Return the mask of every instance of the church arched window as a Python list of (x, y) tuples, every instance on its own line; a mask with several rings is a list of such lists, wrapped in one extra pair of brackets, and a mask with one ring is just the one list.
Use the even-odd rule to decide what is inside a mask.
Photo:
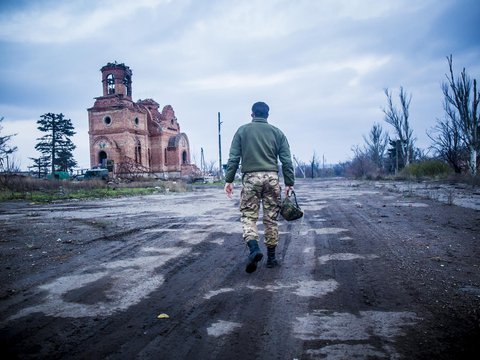
[(99, 161), (98, 162), (100, 166), (105, 167), (106, 167), (107, 159), (107, 154), (106, 152), (102, 150), (98, 154)]
[(185, 151), (183, 151), (182, 154), (182, 164), (188, 164), (187, 152)]
[(141, 144), (139, 140), (136, 142), (135, 149), (135, 162), (139, 164), (142, 164), (141, 151)]
[(131, 77), (127, 75), (123, 78), (123, 84), (125, 85), (126, 89), (126, 95), (131, 97)]
[(108, 74), (107, 77), (107, 90), (108, 94), (114, 94), (115, 92), (115, 82), (114, 75), (112, 74)]

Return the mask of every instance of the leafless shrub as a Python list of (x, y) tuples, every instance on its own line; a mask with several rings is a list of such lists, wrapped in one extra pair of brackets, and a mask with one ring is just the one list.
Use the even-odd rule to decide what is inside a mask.
[(451, 188), (447, 190), (447, 204), (451, 206), (452, 205), (454, 204), (455, 196), (455, 189), (451, 189)]

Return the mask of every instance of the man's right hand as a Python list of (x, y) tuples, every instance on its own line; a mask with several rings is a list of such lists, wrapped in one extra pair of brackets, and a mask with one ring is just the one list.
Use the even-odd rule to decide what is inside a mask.
[(233, 183), (225, 183), (224, 190), (228, 198), (232, 198), (233, 192)]

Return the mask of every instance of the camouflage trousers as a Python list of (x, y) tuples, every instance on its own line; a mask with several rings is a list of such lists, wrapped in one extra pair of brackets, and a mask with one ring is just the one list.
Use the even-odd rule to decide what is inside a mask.
[(241, 193), (240, 209), (241, 213), (241, 221), (243, 229), (243, 237), (246, 242), (259, 239), (257, 224), (261, 203), (263, 206), (263, 218), (265, 241), (266, 247), (273, 247), (277, 245), (278, 241), (278, 230), (277, 219), (280, 209), (281, 193), (278, 175), (276, 172), (253, 172), (251, 173), (246, 173), (243, 178), (243, 187)]

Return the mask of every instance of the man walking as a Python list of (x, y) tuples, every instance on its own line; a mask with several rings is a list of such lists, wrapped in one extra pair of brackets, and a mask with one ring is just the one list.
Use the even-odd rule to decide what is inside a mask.
[(265, 241), (267, 248), (267, 267), (273, 267), (277, 265), (275, 250), (278, 243), (278, 230), (277, 219), (280, 207), (281, 195), (278, 173), (278, 159), (281, 163), (285, 186), (285, 195), (294, 186), (294, 172), (289, 145), (286, 137), (281, 130), (271, 125), (267, 121), (269, 114), (269, 106), (263, 102), (256, 102), (252, 107), (252, 121), (238, 128), (232, 140), (225, 178), (226, 183), (224, 189), (228, 197), (232, 198), (234, 177), (241, 161), (241, 171), (243, 175), (243, 187), (241, 193), (240, 209), (244, 240), (248, 246), (250, 251), (246, 268), (246, 273), (251, 273), (256, 270), (258, 262), (264, 257), (259, 248), (257, 222), (259, 215), (260, 204), (263, 204), (263, 218)]

